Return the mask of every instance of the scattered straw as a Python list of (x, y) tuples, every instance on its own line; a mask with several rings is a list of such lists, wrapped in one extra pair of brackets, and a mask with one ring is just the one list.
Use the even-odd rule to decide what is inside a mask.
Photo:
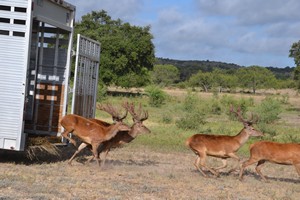
[(38, 154), (39, 155), (43, 152), (45, 152), (52, 155), (59, 156), (60, 156), (60, 150), (54, 145), (50, 143), (48, 138), (46, 137), (29, 137), (28, 142), (28, 146), (26, 152), (27, 157), (32, 160), (35, 158), (38, 158)]

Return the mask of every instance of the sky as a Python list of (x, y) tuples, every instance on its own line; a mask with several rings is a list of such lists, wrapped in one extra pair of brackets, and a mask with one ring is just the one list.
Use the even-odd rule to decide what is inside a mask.
[(256, 65), (264, 67), (271, 66), (281, 68), (288, 66), (295, 67), (294, 59), (289, 57), (289, 51), (293, 43), (300, 40), (300, 0), (65, 0), (76, 6), (76, 21), (80, 21), (82, 16), (93, 11), (105, 10), (112, 19), (120, 19), (124, 22), (128, 22), (132, 25), (141, 26), (151, 26), (150, 31), (154, 37), (153, 42), (155, 46), (155, 56), (165, 58), (183, 60), (204, 60), (217, 61), (237, 64), (243, 66), (249, 66)]

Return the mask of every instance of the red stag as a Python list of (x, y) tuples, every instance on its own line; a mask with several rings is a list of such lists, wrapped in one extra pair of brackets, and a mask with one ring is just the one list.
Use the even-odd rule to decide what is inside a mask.
[(267, 161), (278, 164), (288, 165), (292, 165), (295, 167), (298, 174), (300, 177), (300, 144), (294, 143), (285, 143), (287, 144), (265, 141), (261, 141), (255, 143), (250, 146), (250, 158), (242, 164), (239, 176), (239, 179), (242, 180), (243, 178), (243, 172), (246, 167), (257, 162), (256, 171), (264, 181), (268, 181), (267, 180), (263, 175), (261, 172), (261, 169), (264, 163)]
[[(200, 171), (204, 177), (208, 177), (202, 169), (202, 167), (208, 170), (216, 176), (220, 176), (218, 170), (222, 169), (227, 167), (227, 158), (232, 158), (238, 161), (240, 161), (239, 157), (235, 154), (239, 149), (242, 145), (246, 143), (250, 136), (262, 136), (263, 133), (253, 128), (254, 121), (253, 121), (253, 115), (251, 121), (247, 121), (242, 118), (240, 107), (236, 112), (231, 105), (230, 111), (236, 114), (239, 120), (243, 123), (244, 127), (238, 134), (234, 136), (222, 135), (195, 134), (186, 140), (186, 145), (197, 155), (197, 159), (195, 160), (195, 164), (196, 169)], [(219, 167), (215, 168), (211, 168), (206, 165), (205, 161), (207, 156), (217, 157), (222, 159), (223, 165)], [(238, 168), (238, 165), (233, 169), (229, 171), (232, 171)]]
[(148, 112), (142, 110), (141, 103), (137, 111), (135, 111), (134, 105), (133, 103), (129, 104), (127, 102), (123, 104), (123, 107), (132, 115), (133, 119), (133, 124), (130, 129), (129, 131), (124, 131), (118, 132), (116, 136), (111, 139), (104, 142), (102, 144), (100, 147), (100, 152), (98, 153), (104, 152), (104, 158), (102, 162), (102, 166), (104, 166), (107, 155), (109, 152), (111, 148), (115, 148), (128, 143), (135, 139), (137, 135), (145, 133), (149, 133), (151, 132), (143, 123), (147, 118), (148, 120)]
[[(92, 151), (94, 156), (97, 160), (97, 162), (100, 166), (100, 159), (98, 153), (98, 148), (101, 143), (110, 139), (116, 135), (120, 131), (127, 131), (131, 129), (126, 125), (121, 122), (117, 122), (109, 126), (102, 126), (98, 124), (83, 117), (73, 114), (69, 114), (64, 117), (61, 121), (61, 124), (65, 129), (61, 136), (67, 139), (76, 146), (76, 141), (68, 136), (69, 133), (72, 133), (83, 141), (79, 146), (77, 150), (74, 154), (68, 161), (69, 165), (77, 154), (88, 145), (92, 145)], [(110, 113), (111, 109), (112, 108), (101, 106), (100, 105), (100, 109), (104, 110)], [(125, 118), (127, 114), (126, 110), (126, 114), (122, 117)]]

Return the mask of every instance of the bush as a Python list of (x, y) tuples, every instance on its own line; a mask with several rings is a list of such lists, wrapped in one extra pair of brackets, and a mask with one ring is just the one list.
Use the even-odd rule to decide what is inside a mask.
[(97, 91), (97, 102), (101, 102), (101, 101), (105, 100), (105, 99), (107, 96), (107, 87), (103, 84), (98, 84)]
[(190, 112), (194, 110), (197, 104), (197, 103), (199, 100), (195, 94), (194, 94), (190, 91), (189, 90), (185, 98), (183, 103), (184, 111)]
[(156, 107), (159, 107), (164, 104), (165, 101), (167, 97), (167, 95), (164, 91), (157, 87), (152, 85), (145, 88), (145, 91), (149, 98), (149, 105)]
[(266, 97), (261, 103), (260, 105), (255, 108), (255, 111), (259, 117), (259, 122), (262, 123), (268, 123), (266, 124), (272, 123), (276, 120), (279, 119), (279, 115), (282, 111), (282, 109), (280, 101), (274, 98), (270, 97)]
[(213, 99), (212, 101), (211, 108), (211, 112), (212, 114), (221, 115), (222, 111), (222, 108), (220, 102), (217, 100)]
[(162, 118), (162, 122), (166, 124), (168, 124), (172, 123), (173, 120), (172, 115), (168, 114), (163, 114)]
[(186, 130), (190, 129), (194, 130), (198, 130), (201, 126), (202, 125), (206, 123), (205, 118), (205, 113), (202, 111), (198, 109), (194, 109), (194, 111), (190, 112), (188, 112), (182, 117), (176, 121), (176, 126), (179, 128)]

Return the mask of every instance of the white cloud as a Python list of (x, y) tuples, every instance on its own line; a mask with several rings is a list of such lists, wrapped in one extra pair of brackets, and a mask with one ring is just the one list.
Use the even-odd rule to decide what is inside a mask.
[(176, 59), (211, 60), (230, 62), (242, 65), (253, 65), (285, 67), (294, 65), (293, 59), (288, 57), (289, 49), (293, 42), (298, 42), (300, 33), (300, 22), (298, 22), (300, 17), (300, 1), (296, 0), (198, 0), (179, 0), (175, 1), (169, 0), (93, 0), (86, 1), (74, 0), (69, 0), (69, 2), (75, 4), (77, 8), (77, 19), (81, 16), (93, 10), (105, 9), (113, 19), (119, 18), (123, 21), (136, 25), (142, 26), (151, 25), (151, 31), (154, 36), (154, 42), (156, 50), (156, 56)]

